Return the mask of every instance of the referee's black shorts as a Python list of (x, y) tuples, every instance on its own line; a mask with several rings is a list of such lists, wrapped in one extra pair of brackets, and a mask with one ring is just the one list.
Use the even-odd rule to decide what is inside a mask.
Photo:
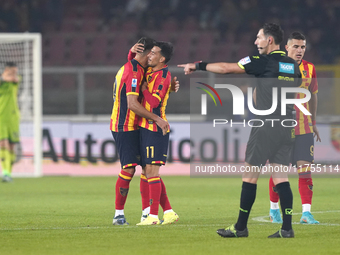
[[(295, 131), (293, 127), (284, 127), (281, 125), (281, 121), (275, 121), (272, 128), (272, 121), (267, 121), (263, 120), (264, 124), (262, 127), (252, 127), (249, 139), (247, 144), (246, 155), (245, 161), (250, 164), (256, 166), (262, 167), (266, 164), (268, 159), (270, 163), (282, 164), (283, 165), (289, 166), (291, 159), (291, 153), (293, 148), (295, 136)], [(258, 121), (253, 123), (253, 126), (260, 126), (262, 122)], [(286, 122), (285, 125), (289, 125)]]

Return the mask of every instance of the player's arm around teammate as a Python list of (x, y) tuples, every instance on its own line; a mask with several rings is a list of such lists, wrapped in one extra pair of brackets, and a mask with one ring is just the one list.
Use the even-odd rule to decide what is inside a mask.
[(141, 106), (138, 100), (138, 96), (134, 95), (128, 95), (127, 98), (128, 105), (128, 109), (129, 109), (139, 116), (145, 118), (153, 120), (161, 129), (164, 135), (166, 134), (169, 127), (169, 123), (158, 116), (152, 113), (148, 112), (145, 108)]
[[(166, 134), (168, 127), (168, 123), (158, 116), (148, 111), (140, 104), (139, 95), (138, 93), (130, 93), (127, 95), (127, 99), (128, 109), (129, 109), (139, 116), (145, 118), (153, 120), (163, 131), (163, 134)], [(141, 63), (144, 68), (147, 68), (147, 64), (148, 60), (147, 56), (149, 52), (144, 52), (144, 45), (142, 41), (138, 41), (130, 50), (128, 56), (128, 61), (130, 61), (135, 58)], [(132, 79), (134, 78), (133, 76)], [(143, 76), (142, 79), (144, 78)]]
[[(142, 117), (139, 121), (141, 140), (141, 154), (142, 164), (145, 168), (146, 175), (149, 186), (150, 210), (149, 216), (143, 221), (136, 225), (153, 225), (161, 223), (158, 217), (159, 205), (163, 207), (164, 215), (162, 224), (168, 224), (178, 220), (178, 215), (172, 209), (167, 197), (165, 186), (159, 175), (160, 166), (164, 165), (166, 162), (170, 128), (165, 136), (162, 134), (153, 121)], [(170, 59), (173, 53), (173, 48), (170, 43), (158, 42), (148, 55), (148, 63), (149, 67), (147, 71), (147, 83), (141, 87), (143, 94), (143, 99), (142, 103), (144, 107), (150, 111), (155, 113), (163, 119), (166, 120), (165, 112), (166, 106), (170, 91), (171, 75), (166, 64)]]
[[(142, 172), (140, 182), (140, 190), (142, 201), (142, 211), (141, 222), (143, 222), (148, 216), (150, 212), (149, 185), (146, 176), (145, 170), (145, 166), (142, 166)], [(160, 179), (162, 188), (161, 196), (160, 200), (160, 204), (164, 212), (165, 212), (162, 224), (168, 224), (178, 220), (178, 215), (174, 214), (167, 196), (165, 187), (164, 183), (162, 179)], [(130, 50), (128, 56), (129, 61), (135, 57), (137, 53), (143, 52), (144, 45), (137, 42)], [(149, 105), (153, 108), (157, 108), (159, 104), (159, 99), (153, 96), (149, 93), (145, 94), (148, 91), (145, 91), (144, 100), (148, 101)], [(180, 84), (176, 77), (174, 77), (171, 82), (170, 92), (178, 92)], [(144, 82), (144, 89), (141, 88), (142, 93), (147, 87), (147, 82)], [(165, 138), (162, 137), (161, 140)], [(150, 102), (153, 101), (153, 103)]]
[(139, 40), (144, 45), (143, 52), (137, 53), (135, 57), (126, 63), (118, 72), (115, 79), (113, 94), (114, 102), (112, 111), (110, 128), (118, 151), (121, 165), (121, 169), (116, 185), (115, 215), (113, 221), (113, 225), (123, 225), (127, 224), (124, 213), (124, 208), (129, 189), (129, 184), (135, 172), (135, 166), (141, 165), (140, 158), (140, 137), (138, 123), (139, 117), (146, 117), (152, 119), (156, 124), (154, 125), (159, 125), (161, 130), (168, 130), (168, 123), (155, 114), (146, 110), (138, 100), (141, 84), (144, 79), (145, 69), (147, 65), (148, 54), (154, 45), (155, 41), (153, 39), (144, 37)]

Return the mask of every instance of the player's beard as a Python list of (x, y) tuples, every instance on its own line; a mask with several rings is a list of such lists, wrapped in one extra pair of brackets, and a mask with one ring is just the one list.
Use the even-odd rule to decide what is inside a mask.
[(148, 61), (148, 66), (153, 68), (157, 65), (153, 64), (151, 64), (153, 63)]

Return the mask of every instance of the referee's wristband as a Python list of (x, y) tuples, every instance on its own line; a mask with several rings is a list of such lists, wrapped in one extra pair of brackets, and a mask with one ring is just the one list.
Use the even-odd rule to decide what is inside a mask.
[(199, 70), (206, 71), (206, 67), (208, 63), (206, 62), (196, 62), (195, 64), (196, 70)]
[(316, 120), (312, 120), (312, 124), (313, 126), (316, 125)]

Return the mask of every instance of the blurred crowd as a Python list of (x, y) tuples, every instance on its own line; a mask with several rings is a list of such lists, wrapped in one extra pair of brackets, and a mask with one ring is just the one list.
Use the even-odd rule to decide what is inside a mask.
[(114, 1), (106, 0), (102, 0), (101, 3), (105, 22), (109, 22), (122, 21), (133, 18), (142, 26), (149, 29), (160, 29), (162, 22), (172, 17), (180, 24), (193, 20), (196, 22), (201, 30), (216, 30), (219, 32), (221, 41), (226, 40), (226, 36), (231, 33), (246, 35), (243, 38), (250, 36), (265, 22), (275, 22), (281, 24), (285, 31), (291, 32), (295, 30), (300, 30), (307, 36), (309, 45), (323, 50), (320, 54), (321, 62), (326, 63), (333, 63), (340, 60), (335, 57), (340, 55), (340, 50), (337, 46), (340, 42), (340, 31), (335, 29), (340, 20), (340, 1), (334, 0), (302, 0), (298, 1), (294, 0), (279, 1), (265, 0), (211, 0), (207, 1), (203, 0), (171, 0), (167, 1), (151, 0), (118, 0)]
[(154, 0), (74, 0), (70, 1), (62, 0), (6, 0), (0, 2), (0, 32), (22, 32), (26, 31), (35, 32), (50, 33), (50, 29), (45, 29), (44, 24), (49, 23), (55, 27), (56, 31), (60, 30), (64, 19), (77, 18), (75, 13), (79, 8), (96, 7), (99, 12), (93, 18), (97, 19), (101, 24), (102, 31), (114, 24), (118, 26), (127, 21), (134, 21), (140, 29), (156, 31), (162, 29), (162, 24), (170, 19), (174, 20), (179, 28), (187, 22), (195, 23), (198, 30), (214, 30), (218, 32), (220, 41), (226, 40), (227, 34), (234, 33), (240, 35), (251, 36), (263, 22), (276, 22), (281, 24), (285, 31), (301, 30), (307, 36), (309, 45), (321, 50), (321, 63), (334, 63), (339, 61), (336, 56), (340, 55), (340, 51), (337, 46), (340, 41), (340, 31), (335, 29), (340, 17), (340, 1), (334, 0), (302, 0), (298, 1), (294, 0), (279, 1), (263, 0), (170, 0), (166, 1)]
[(3, 32), (43, 32), (43, 26), (44, 22), (53, 22), (55, 25), (60, 27), (63, 19), (63, 12), (64, 0), (6, 0), (0, 2), (0, 31)]

